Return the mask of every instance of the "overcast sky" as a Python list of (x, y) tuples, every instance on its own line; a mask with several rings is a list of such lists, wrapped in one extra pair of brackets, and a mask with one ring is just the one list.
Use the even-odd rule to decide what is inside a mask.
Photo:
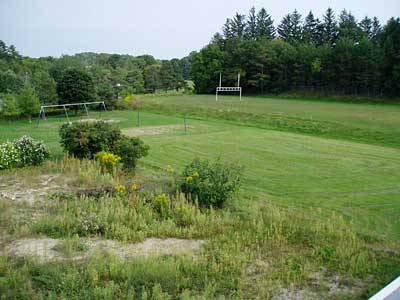
[(184, 57), (192, 51), (200, 49), (209, 42), (213, 34), (219, 31), (227, 18), (233, 16), (237, 11), (245, 15), (252, 6), (258, 8), (265, 7), (272, 16), (276, 26), (284, 15), (296, 8), (304, 16), (310, 9), (320, 18), (328, 7), (333, 8), (338, 15), (343, 8), (349, 9), (359, 19), (365, 16), (377, 16), (384, 24), (391, 16), (400, 17), (400, 0), (369, 1), (365, 0), (305, 0), (301, 1), (241, 0), (220, 1), (216, 0), (91, 0), (0, 0), (0, 39), (9, 44), (14, 44), (21, 54), (35, 57), (44, 56), (57, 56), (82, 52), (99, 52), (137, 55), (150, 54), (158, 58)]

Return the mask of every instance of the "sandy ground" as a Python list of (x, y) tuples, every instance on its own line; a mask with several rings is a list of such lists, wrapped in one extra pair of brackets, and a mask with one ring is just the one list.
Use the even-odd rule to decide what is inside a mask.
[[(181, 130), (183, 134), (184, 130), (184, 126), (182, 125), (164, 125), (162, 126), (148, 126), (132, 128), (124, 129), (121, 130), (124, 135), (134, 137), (134, 136), (153, 135), (158, 135), (170, 132), (175, 131)], [(188, 126), (187, 128), (193, 128)]]
[(66, 258), (64, 254), (57, 250), (57, 247), (66, 241), (54, 239), (48, 238), (28, 238), (14, 241), (5, 247), (3, 251), (6, 254), (18, 257), (36, 257), (40, 263), (44, 263), (52, 261), (69, 259), (74, 260), (79, 260), (87, 258), (97, 251), (105, 251), (118, 257), (128, 260), (137, 257), (146, 257), (170, 255), (172, 256), (181, 255), (188, 255), (195, 256), (196, 252), (200, 251), (202, 246), (205, 242), (202, 240), (190, 240), (170, 238), (166, 239), (149, 238), (140, 243), (123, 243), (112, 240), (88, 239), (82, 241), (88, 248), (88, 250)]

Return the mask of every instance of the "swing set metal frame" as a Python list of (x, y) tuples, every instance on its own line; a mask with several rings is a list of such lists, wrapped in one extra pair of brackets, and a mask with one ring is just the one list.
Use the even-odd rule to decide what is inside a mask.
[(106, 106), (104, 101), (100, 101), (98, 102), (88, 102), (76, 103), (68, 104), (48, 105), (41, 105), (39, 113), (37, 119), (36, 126), (40, 125), (39, 124), (41, 119), (43, 119), (46, 123), (47, 125), (47, 121), (45, 111), (46, 108), (63, 108), (65, 115), (69, 124), (70, 122), (71, 124), (67, 110), (67, 107), (82, 106), (83, 106), (86, 113), (86, 116), (89, 116), (88, 107), (90, 105), (101, 105), (104, 111), (107, 111)]

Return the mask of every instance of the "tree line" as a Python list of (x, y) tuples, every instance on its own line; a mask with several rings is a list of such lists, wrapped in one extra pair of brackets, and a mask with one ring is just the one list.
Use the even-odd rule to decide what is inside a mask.
[(0, 116), (7, 118), (13, 118), (22, 115), (30, 115), (38, 112), (40, 105), (97, 101), (105, 101), (108, 106), (115, 106), (117, 96), (124, 97), (131, 94), (152, 93), (156, 91), (179, 90), (189, 89), (188, 83), (190, 63), (188, 58), (165, 60), (159, 60), (150, 55), (133, 56), (113, 54), (81, 53), (73, 55), (64, 55), (59, 58), (51, 57), (34, 58), (21, 56), (13, 45), (8, 46), (0, 39)]
[(153, 93), (159, 90), (188, 90), (192, 86), (187, 84), (189, 79), (194, 81), (197, 93), (213, 93), (218, 82), (220, 72), (223, 72), (223, 85), (230, 86), (236, 83), (238, 73), (241, 73), (241, 85), (247, 93), (277, 93), (306, 86), (317, 87), (348, 93), (354, 91), (392, 96), (400, 96), (400, 18), (392, 18), (383, 26), (376, 17), (366, 17), (359, 21), (348, 11), (344, 10), (337, 16), (329, 7), (320, 20), (310, 11), (304, 19), (297, 10), (285, 15), (277, 27), (265, 7), (257, 11), (253, 6), (247, 15), (238, 14), (227, 19), (220, 33), (216, 33), (204, 48), (181, 59), (159, 60), (150, 55), (137, 56), (99, 53), (81, 53), (73, 55), (64, 55), (58, 58), (52, 57), (33, 58), (21, 56), (13, 45), (7, 45), (0, 39), (0, 116), (9, 118), (36, 113), (40, 104), (50, 104), (95, 101), (105, 101), (108, 106), (115, 105), (117, 96), (145, 93)]
[(304, 19), (297, 10), (284, 16), (279, 25), (275, 26), (274, 21), (264, 7), (257, 11), (253, 6), (247, 16), (238, 13), (232, 18), (228, 18), (223, 26), (221, 33), (216, 33), (209, 44), (199, 51), (191, 54), (191, 76), (196, 85), (196, 91), (200, 93), (213, 93), (218, 82), (219, 73), (223, 72), (223, 85), (234, 86), (238, 73), (241, 72), (241, 84), (245, 91), (258, 93), (269, 92), (280, 92), (297, 87), (308, 86), (322, 87), (346, 92), (359, 91), (372, 94), (377, 92), (392, 96), (400, 96), (400, 18), (391, 18), (383, 27), (377, 17), (366, 17), (358, 22), (351, 12), (344, 10), (337, 17), (332, 9), (328, 9), (320, 20), (310, 11)]

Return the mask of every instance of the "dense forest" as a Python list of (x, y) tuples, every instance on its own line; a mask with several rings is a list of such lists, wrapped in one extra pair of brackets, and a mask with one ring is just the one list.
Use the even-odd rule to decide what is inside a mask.
[(364, 17), (359, 23), (350, 12), (343, 10), (337, 18), (332, 9), (328, 9), (320, 21), (311, 11), (304, 19), (296, 10), (284, 17), (279, 25), (275, 26), (271, 17), (264, 8), (257, 11), (253, 7), (247, 16), (238, 13), (232, 18), (228, 18), (221, 33), (216, 33), (209, 44), (191, 57), (191, 74), (196, 86), (197, 93), (212, 93), (218, 81), (219, 72), (223, 72), (223, 86), (233, 86), (240, 71), (242, 80), (241, 84), (246, 92), (278, 92), (305, 87), (313, 87), (321, 91), (326, 90), (354, 94), (359, 93), (373, 95), (400, 95), (400, 18), (392, 18), (383, 26), (377, 18)]
[(275, 93), (307, 87), (322, 91), (330, 91), (341, 93), (395, 96), (400, 96), (400, 18), (392, 18), (383, 26), (376, 17), (372, 18), (366, 17), (358, 22), (350, 12), (343, 10), (337, 17), (331, 8), (319, 19), (311, 12), (304, 18), (295, 10), (283, 18), (279, 25), (275, 26), (271, 17), (264, 8), (257, 11), (253, 7), (246, 16), (238, 13), (232, 18), (227, 19), (220, 33), (215, 34), (208, 45), (199, 51), (181, 59), (158, 60), (150, 55), (137, 56), (112, 54), (81, 53), (70, 56), (33, 58), (21, 56), (13, 45), (8, 46), (0, 39), (0, 114), (7, 118), (36, 113), (40, 104), (50, 104), (102, 100), (112, 107), (116, 98), (141, 93), (153, 93), (160, 90), (190, 90), (189, 78), (194, 81), (196, 93), (213, 93), (218, 82), (219, 72), (223, 73), (223, 84), (227, 86), (235, 85), (237, 74), (241, 73), (241, 84), (246, 93)]
[(13, 46), (8, 46), (0, 39), (0, 116), (7, 118), (13, 118), (22, 115), (30, 115), (38, 112), (40, 104), (50, 104), (97, 101), (105, 101), (108, 107), (113, 107), (118, 96), (125, 97), (129, 95), (143, 93), (153, 93), (158, 90), (185, 90), (190, 88), (187, 83), (189, 76), (189, 58), (166, 60), (158, 60), (150, 55), (135, 56), (112, 54), (80, 53), (72, 56), (64, 55), (59, 58), (51, 57), (32, 58), (21, 56)]

